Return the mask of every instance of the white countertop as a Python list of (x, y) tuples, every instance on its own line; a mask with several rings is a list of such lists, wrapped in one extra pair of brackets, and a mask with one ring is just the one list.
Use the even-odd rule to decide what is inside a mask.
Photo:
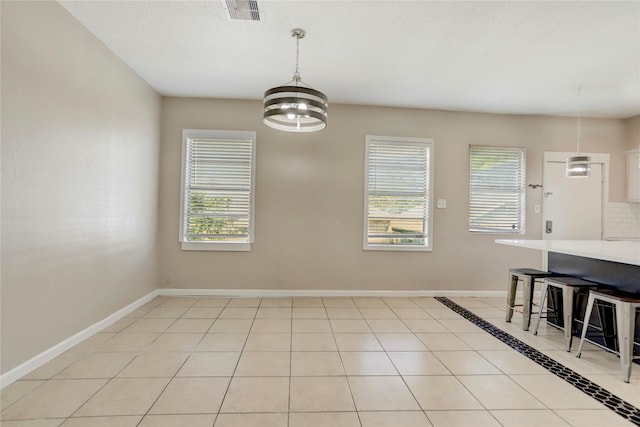
[(636, 241), (617, 241), (595, 240), (524, 240), (496, 239), (495, 243), (506, 245), (579, 256), (623, 263), (640, 266), (640, 242)]

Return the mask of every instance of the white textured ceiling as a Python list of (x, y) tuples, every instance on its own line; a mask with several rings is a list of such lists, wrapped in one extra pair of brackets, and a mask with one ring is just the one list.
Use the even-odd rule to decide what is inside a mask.
[(584, 116), (625, 118), (640, 114), (640, 1), (546, 2), (360, 1), (260, 1), (262, 22), (230, 21), (221, 0), (202, 1), (60, 1), (63, 6), (161, 94), (171, 96), (260, 99), (266, 89), (289, 81), (295, 68), (295, 40), (289, 34), (295, 26), (307, 30), (307, 37), (300, 41), (300, 71), (304, 82), (328, 95), (330, 103), (340, 103), (523, 114), (576, 115), (580, 107)]

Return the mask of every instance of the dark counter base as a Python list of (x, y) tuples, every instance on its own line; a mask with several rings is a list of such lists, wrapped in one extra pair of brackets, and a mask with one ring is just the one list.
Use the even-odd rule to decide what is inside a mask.
[(549, 252), (548, 255), (548, 270), (552, 272), (578, 277), (590, 281), (607, 285), (620, 290), (633, 293), (640, 295), (640, 266), (571, 255)]

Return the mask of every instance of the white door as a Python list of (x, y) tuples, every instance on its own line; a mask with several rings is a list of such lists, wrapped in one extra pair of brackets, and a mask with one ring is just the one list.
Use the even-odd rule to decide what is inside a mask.
[(562, 240), (599, 240), (603, 238), (603, 208), (608, 198), (606, 173), (608, 164), (608, 154), (584, 154), (592, 156), (591, 177), (587, 178), (567, 178), (565, 174), (566, 165), (565, 161), (567, 157), (576, 154), (568, 153), (545, 152), (543, 168), (543, 231), (543, 239)]

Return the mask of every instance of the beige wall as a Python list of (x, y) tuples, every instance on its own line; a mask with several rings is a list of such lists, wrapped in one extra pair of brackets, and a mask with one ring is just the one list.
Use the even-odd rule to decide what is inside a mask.
[(159, 141), (160, 97), (56, 2), (2, 2), (2, 99), (2, 263), (1, 267), (2, 373), (10, 369), (120, 309), (157, 288), (157, 188)]
[(625, 120), (626, 131), (626, 150), (636, 149), (640, 149), (640, 115)]
[[(527, 183), (541, 184), (542, 151), (574, 151), (577, 133), (576, 118), (498, 115), (342, 105), (331, 105), (329, 126), (321, 132), (305, 134), (279, 132), (266, 127), (261, 123), (261, 103), (256, 101), (230, 101), (203, 99), (163, 98), (160, 180), (160, 212), (161, 278), (166, 288), (248, 289), (443, 290), (504, 290), (505, 271), (510, 266), (539, 266), (540, 253), (495, 245), (494, 239), (512, 237), (508, 235), (480, 235), (467, 233), (468, 187), (468, 144), (512, 145), (527, 147)], [(181, 251), (178, 239), (182, 128), (257, 130), (256, 220), (255, 243), (252, 251), (247, 253)], [(435, 198), (447, 198), (447, 209), (434, 209), (434, 251), (425, 253), (362, 251), (364, 144), (365, 134), (435, 138)], [(611, 152), (610, 201), (624, 200), (624, 165), (625, 129), (623, 120), (583, 119), (583, 151)], [(541, 236), (540, 215), (534, 213), (534, 204), (541, 204), (541, 189), (527, 189), (527, 239), (537, 239)]]

